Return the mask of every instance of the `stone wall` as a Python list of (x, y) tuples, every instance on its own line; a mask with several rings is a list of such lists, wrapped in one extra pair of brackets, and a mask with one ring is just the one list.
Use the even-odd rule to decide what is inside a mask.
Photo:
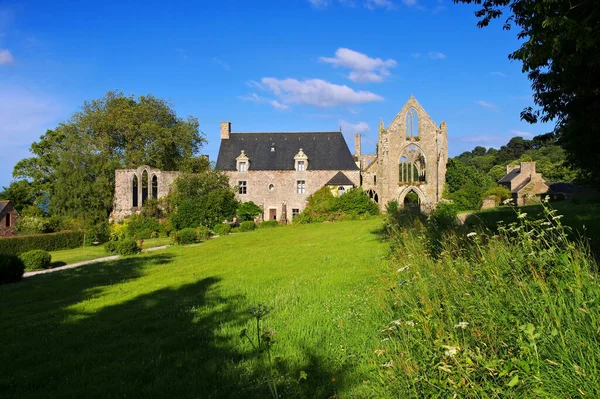
[[(148, 177), (148, 194), (147, 198), (153, 198), (152, 191), (152, 181), (155, 176), (158, 184), (156, 198), (162, 198), (170, 193), (173, 181), (179, 176), (180, 172), (172, 171), (163, 171), (146, 165), (142, 165), (136, 169), (119, 169), (115, 171), (115, 191), (113, 205), (113, 211), (109, 220), (119, 221), (126, 217), (141, 211), (142, 203), (142, 178), (145, 171)], [(137, 176), (137, 207), (133, 204), (134, 197), (133, 193), (134, 177)]]
[[(292, 220), (293, 209), (297, 209), (300, 213), (306, 206), (306, 201), (309, 196), (324, 186), (339, 170), (277, 171), (260, 170), (256, 171), (249, 170), (245, 172), (231, 171), (223, 172), (229, 177), (231, 186), (237, 190), (240, 181), (246, 181), (247, 193), (237, 195), (238, 199), (243, 202), (252, 201), (263, 208), (265, 220), (270, 219), (271, 210), (275, 211), (277, 220), (282, 220), (283, 205), (285, 200), (286, 206), (286, 218), (288, 222)], [(357, 188), (360, 184), (360, 172), (356, 170), (341, 170), (353, 183)], [(306, 190), (304, 194), (297, 194), (297, 184), (298, 180), (305, 180)]]
[(0, 213), (0, 237), (9, 237), (15, 235), (15, 226), (17, 222), (20, 217), (19, 213), (15, 210), (11, 202), (8, 202)]

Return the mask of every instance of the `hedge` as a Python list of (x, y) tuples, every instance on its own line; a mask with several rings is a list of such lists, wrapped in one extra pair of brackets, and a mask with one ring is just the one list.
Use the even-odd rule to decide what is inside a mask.
[(30, 270), (47, 269), (51, 267), (51, 254), (45, 250), (36, 249), (21, 254), (20, 257), (25, 265), (25, 270)]
[(127, 239), (123, 240), (117, 241), (116, 249), (116, 253), (126, 256), (127, 255), (132, 255), (137, 253), (140, 252), (140, 248), (137, 243), (134, 239)]
[(277, 221), (273, 220), (262, 221), (258, 226), (260, 228), (266, 228), (279, 227), (280, 225), (281, 224)]
[(19, 255), (34, 249), (41, 249), (47, 251), (51, 251), (76, 248), (82, 246), (85, 233), (77, 231), (63, 231), (63, 232), (43, 234), (30, 235), (0, 238), (0, 254)]
[(252, 231), (252, 230), (256, 229), (257, 226), (255, 222), (251, 221), (245, 221), (240, 224), (239, 231), (242, 232)]
[(227, 224), (221, 223), (222, 224), (218, 224), (213, 227), (213, 232), (218, 235), (222, 236), (223, 235), (227, 235), (229, 234), (231, 230), (231, 226)]

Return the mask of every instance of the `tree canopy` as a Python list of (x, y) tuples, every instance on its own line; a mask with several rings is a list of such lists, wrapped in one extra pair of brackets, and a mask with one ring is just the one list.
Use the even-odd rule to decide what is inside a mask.
[(6, 190), (19, 193), (19, 202), (33, 202), (55, 215), (96, 221), (105, 220), (111, 209), (114, 186), (114, 171), (119, 168), (132, 168), (144, 164), (165, 170), (198, 171), (208, 169), (208, 163), (204, 158), (195, 156), (206, 141), (204, 136), (200, 133), (198, 121), (192, 117), (185, 119), (179, 118), (168, 102), (150, 95), (135, 98), (119, 92), (108, 92), (104, 97), (84, 103), (81, 110), (73, 115), (69, 121), (59, 124), (55, 129), (49, 130), (38, 141), (33, 143), (30, 150), (32, 156), (17, 162), (12, 175), (17, 180)]
[(597, 0), (454, 0), (454, 2), (481, 5), (480, 9), (475, 12), (479, 27), (487, 27), (492, 20), (505, 16), (504, 29), (508, 30), (514, 27), (518, 29), (517, 36), (522, 46), (509, 55), (509, 59), (521, 61), (523, 70), (532, 82), (534, 107), (527, 107), (521, 114), (522, 119), (532, 123), (539, 121), (555, 123), (554, 132), (560, 144), (567, 152), (569, 162), (581, 169), (591, 179), (600, 182), (600, 158), (597, 153), (600, 146), (600, 62), (600, 7)]

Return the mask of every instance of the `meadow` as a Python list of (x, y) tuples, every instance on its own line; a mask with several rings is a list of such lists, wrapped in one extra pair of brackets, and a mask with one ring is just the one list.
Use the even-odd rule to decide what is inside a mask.
[[(169, 248), (155, 252), (26, 279), (20, 283), (0, 287), (2, 314), (0, 321), (0, 391), (5, 398), (72, 397), (269, 397), (269, 381), (276, 381), (279, 394), (285, 397), (362, 397), (378, 383), (377, 371), (380, 366), (372, 361), (372, 350), (380, 340), (379, 331), (386, 308), (385, 300), (376, 286), (386, 265), (387, 245), (373, 232), (381, 226), (381, 219), (376, 220), (279, 227), (221, 237), (194, 246)], [(248, 308), (259, 303), (275, 307), (262, 321), (262, 326), (276, 331), (271, 350), (273, 365), (269, 366), (264, 353), (258, 353), (240, 333), (244, 328), (254, 338), (257, 323), (248, 312)]]

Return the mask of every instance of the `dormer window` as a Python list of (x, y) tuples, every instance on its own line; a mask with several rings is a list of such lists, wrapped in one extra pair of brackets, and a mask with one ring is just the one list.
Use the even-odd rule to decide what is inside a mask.
[(249, 168), (249, 166), (250, 162), (248, 158), (245, 154), (244, 150), (242, 150), (240, 155), (236, 158), (236, 169), (240, 172), (246, 172)]
[(273, 142), (271, 145), (271, 152), (275, 152), (275, 145)]
[(307, 155), (303, 152), (302, 148), (300, 148), (299, 151), (294, 158), (295, 162), (295, 169), (298, 171), (302, 172), (307, 170), (308, 163), (308, 159)]

